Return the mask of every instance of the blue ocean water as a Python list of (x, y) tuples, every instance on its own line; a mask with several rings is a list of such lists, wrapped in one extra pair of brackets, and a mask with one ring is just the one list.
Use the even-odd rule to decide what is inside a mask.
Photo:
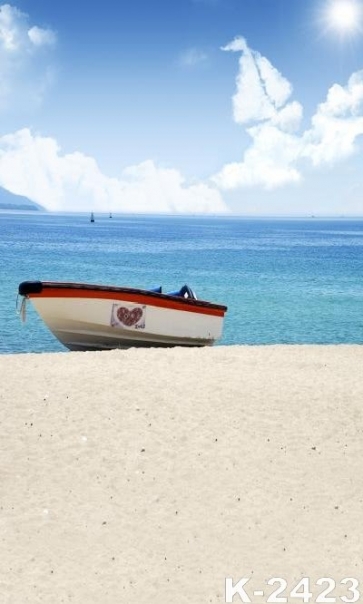
[(96, 215), (96, 222), (91, 224), (87, 215), (23, 214), (2, 212), (0, 216), (0, 353), (55, 351), (65, 350), (46, 328), (29, 303), (26, 323), (22, 324), (15, 310), (18, 284), (24, 280), (78, 281), (146, 288), (162, 285), (164, 291), (173, 291), (187, 282), (201, 299), (228, 305), (221, 344), (320, 343), (363, 343), (363, 220), (337, 219), (260, 219), (208, 217), (183, 217), (121, 216)]

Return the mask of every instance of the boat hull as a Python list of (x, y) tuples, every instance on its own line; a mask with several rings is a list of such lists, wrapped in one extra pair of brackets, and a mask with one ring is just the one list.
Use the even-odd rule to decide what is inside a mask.
[(187, 300), (173, 296), (125, 288), (112, 288), (69, 285), (60, 287), (56, 284), (52, 286), (48, 283), (38, 291), (30, 291), (25, 294), (31, 301), (39, 315), (50, 330), (61, 343), (70, 350), (101, 350), (136, 347), (211, 346), (221, 336), (222, 332), (225, 307), (195, 300)]

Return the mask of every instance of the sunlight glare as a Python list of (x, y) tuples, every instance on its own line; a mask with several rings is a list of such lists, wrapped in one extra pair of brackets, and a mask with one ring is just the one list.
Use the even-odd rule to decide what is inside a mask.
[(354, 28), (358, 18), (357, 11), (357, 7), (353, 3), (342, 0), (343, 1), (338, 1), (333, 4), (330, 9), (330, 20), (332, 25), (338, 28), (347, 29)]
[(334, 30), (341, 33), (357, 33), (358, 31), (362, 31), (362, 6), (355, 0), (331, 0), (326, 9), (325, 20), (329, 30)]

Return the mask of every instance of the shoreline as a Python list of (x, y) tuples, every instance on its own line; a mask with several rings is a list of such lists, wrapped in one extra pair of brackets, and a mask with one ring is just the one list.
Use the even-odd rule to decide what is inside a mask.
[(363, 555), (361, 518), (363, 507), (363, 479), (360, 463), (363, 451), (363, 381), (360, 376), (363, 359), (363, 345), (296, 345), (224, 346), (196, 349), (133, 349), (107, 352), (25, 353), (0, 355), (1, 445), (1, 552), (0, 592), (5, 602), (104, 604), (224, 603), (224, 578), (251, 578), (246, 588), (253, 602), (264, 602), (267, 598), (253, 597), (253, 590), (261, 589), (269, 578), (280, 577), (287, 581), (286, 594), (303, 577), (309, 577), (314, 597), (323, 590), (314, 584), (319, 577), (331, 577), (337, 583), (333, 595), (352, 597), (345, 585), (338, 585), (345, 576), (359, 579)]

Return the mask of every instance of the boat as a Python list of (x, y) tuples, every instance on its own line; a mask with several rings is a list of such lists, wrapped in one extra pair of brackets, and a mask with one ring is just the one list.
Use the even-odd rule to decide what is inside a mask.
[(91, 212), (90, 221), (91, 223), (95, 222), (94, 214), (95, 213)]
[(226, 306), (197, 299), (193, 290), (186, 284), (176, 292), (162, 293), (162, 286), (148, 290), (133, 288), (82, 283), (39, 281), (24, 281), (18, 285), (19, 300), (23, 300), (19, 311), (24, 321), (26, 302), (30, 300), (35, 309), (54, 336), (68, 349), (78, 351), (139, 347), (204, 346), (211, 346), (221, 337), (224, 317), (227, 310)]

